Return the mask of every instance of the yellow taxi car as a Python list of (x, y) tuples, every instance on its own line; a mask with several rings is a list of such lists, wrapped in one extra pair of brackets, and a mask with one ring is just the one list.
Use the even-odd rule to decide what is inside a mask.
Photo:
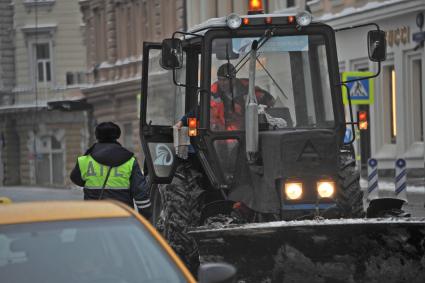
[[(132, 209), (118, 202), (100, 201), (56, 201), (52, 202), (39, 202), (17, 203), (0, 206), (0, 282), (11, 283), (25, 282), (40, 283), (58, 282), (65, 283), (83, 282), (92, 283), (125, 283), (196, 282), (192, 275), (165, 241), (147, 221)], [(216, 264), (201, 266), (199, 274), (200, 282), (233, 282), (234, 272), (230, 266)]]

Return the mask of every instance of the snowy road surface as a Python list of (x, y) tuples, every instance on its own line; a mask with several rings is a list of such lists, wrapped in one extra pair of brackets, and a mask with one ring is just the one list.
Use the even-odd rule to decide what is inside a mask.
[[(404, 206), (404, 211), (411, 213), (412, 216), (423, 217), (425, 216), (425, 187), (421, 185), (416, 186), (408, 185), (407, 188), (407, 192), (408, 204)], [(394, 197), (394, 183), (390, 182), (380, 181), (379, 184), (379, 197)], [(365, 192), (366, 191), (367, 183), (363, 178), (361, 181), (361, 186)], [(367, 205), (365, 200), (365, 202), (365, 208)], [(364, 197), (367, 198), (366, 194)]]
[[(10, 187), (0, 187), (0, 197), (4, 196), (10, 198), (14, 202), (29, 201), (52, 200), (74, 200), (83, 199), (82, 190), (74, 188), (73, 189), (59, 188), (37, 187), (15, 186)], [(407, 190), (408, 203), (405, 207), (406, 212), (411, 212), (412, 216), (425, 217), (425, 210), (424, 206), (425, 202), (425, 188), (421, 186), (409, 186)], [(385, 197), (393, 196), (393, 185), (389, 183), (388, 184), (380, 182), (380, 196)], [(364, 182), (361, 183), (362, 187), (364, 188)]]
[(79, 200), (83, 198), (82, 190), (78, 189), (57, 188), (39, 187), (13, 186), (9, 187), (0, 187), (0, 197), (6, 197), (10, 198), (13, 202), (32, 201), (58, 200)]

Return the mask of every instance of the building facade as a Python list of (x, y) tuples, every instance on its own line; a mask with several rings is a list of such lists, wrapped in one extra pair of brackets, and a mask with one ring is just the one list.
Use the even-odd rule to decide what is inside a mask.
[[(355, 110), (369, 110), (370, 127), (369, 131), (360, 134), (356, 144), (359, 154), (359, 160), (365, 168), (367, 159), (371, 157), (378, 159), (379, 168), (383, 176), (393, 176), (395, 160), (402, 157), (407, 161), (408, 176), (424, 178), (425, 174), (424, 167), (425, 95), (423, 83), (425, 79), (425, 52), (423, 43), (414, 41), (414, 34), (423, 31), (423, 18), (425, 11), (425, 2), (420, 0), (384, 0), (380, 1), (346, 0), (335, 1), (331, 0), (309, 2), (310, 8), (315, 16), (315, 20), (326, 22), (335, 28), (364, 24), (372, 21), (377, 24), (386, 32), (387, 46), (387, 60), (383, 62), (381, 73), (374, 81), (374, 104), (357, 106)], [(369, 61), (367, 53), (367, 32), (371, 27), (337, 32), (337, 44), (340, 62), (340, 71), (377, 71), (377, 64)]]
[(106, 121), (113, 121), (120, 126), (122, 132), (120, 142), (128, 149), (134, 151), (139, 160), (143, 159), (139, 134), (139, 110), (141, 90), (141, 69), (143, 42), (161, 42), (163, 38), (171, 36), (174, 31), (185, 29), (184, 1), (164, 0), (88, 0), (79, 2), (84, 21), (84, 29), (87, 46), (87, 65), (89, 84), (83, 91), (88, 101), (93, 107), (93, 125)]
[(68, 174), (75, 164), (74, 157), (82, 152), (86, 146), (85, 142), (87, 134), (87, 120), (85, 112), (71, 112), (48, 109), (49, 103), (55, 101), (77, 101), (83, 98), (80, 88), (85, 83), (85, 50), (81, 25), (82, 20), (77, 1), (57, 0), (16, 0), (9, 3), (12, 19), (10, 27), (13, 55), (8, 54), (8, 60), (13, 62), (12, 78), (9, 83), (9, 91), (2, 95), (0, 103), (0, 129), (3, 144), (1, 157), (4, 165), (4, 184), (9, 185), (21, 184), (63, 186), (69, 184)]

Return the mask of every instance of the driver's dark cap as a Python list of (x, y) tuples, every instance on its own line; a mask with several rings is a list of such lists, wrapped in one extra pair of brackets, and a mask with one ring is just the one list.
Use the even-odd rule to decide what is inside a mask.
[(102, 122), (96, 127), (95, 132), (96, 139), (100, 142), (113, 142), (117, 140), (120, 137), (121, 133), (119, 126), (112, 122)]
[(236, 75), (236, 70), (234, 66), (230, 63), (225, 63), (218, 68), (217, 73), (217, 77), (234, 78)]

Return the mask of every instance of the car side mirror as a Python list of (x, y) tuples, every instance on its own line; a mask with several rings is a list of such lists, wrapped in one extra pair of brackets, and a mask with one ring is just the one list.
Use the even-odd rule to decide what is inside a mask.
[(368, 51), (369, 59), (374, 62), (380, 62), (385, 61), (386, 57), (386, 43), (385, 32), (381, 30), (372, 30), (368, 32)]
[(236, 280), (236, 268), (232, 265), (225, 263), (207, 263), (201, 265), (198, 270), (198, 275), (199, 283), (234, 283)]
[(182, 68), (183, 64), (183, 56), (182, 43), (180, 39), (168, 38), (170, 39), (164, 39), (162, 42), (162, 53), (160, 63), (161, 67), (168, 70), (178, 69)]

